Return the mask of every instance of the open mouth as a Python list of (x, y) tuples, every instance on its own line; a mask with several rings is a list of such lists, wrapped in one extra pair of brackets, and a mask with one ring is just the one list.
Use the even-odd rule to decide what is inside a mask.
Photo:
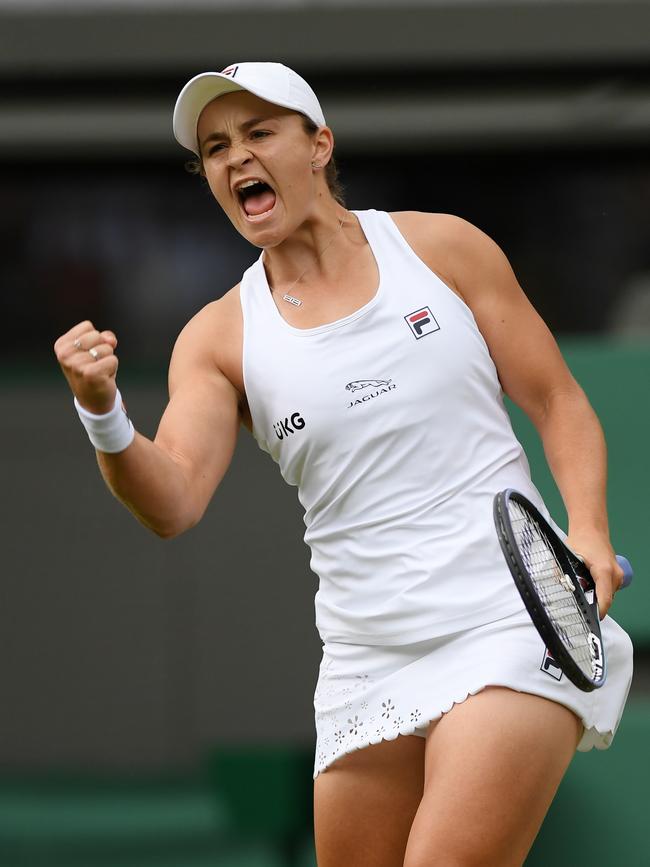
[(258, 180), (251, 180), (241, 185), (237, 190), (237, 194), (239, 198), (242, 208), (247, 216), (252, 219), (260, 218), (264, 216), (273, 209), (276, 201), (276, 195), (273, 189), (265, 182)]

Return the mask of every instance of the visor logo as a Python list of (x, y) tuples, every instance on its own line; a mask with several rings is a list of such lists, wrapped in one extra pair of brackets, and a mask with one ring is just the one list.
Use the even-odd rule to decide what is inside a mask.
[(234, 65), (225, 68), (220, 74), (235, 78), (238, 69), (238, 65)]

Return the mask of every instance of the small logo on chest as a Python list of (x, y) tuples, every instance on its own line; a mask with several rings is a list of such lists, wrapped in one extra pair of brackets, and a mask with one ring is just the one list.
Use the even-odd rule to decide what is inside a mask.
[(440, 327), (431, 311), (429, 307), (424, 307), (411, 313), (404, 317), (412, 333), (417, 340), (440, 329)]
[(280, 420), (273, 424), (274, 431), (279, 440), (283, 440), (286, 437), (295, 433), (305, 427), (305, 421), (299, 412), (294, 412), (292, 415)]
[(355, 398), (348, 405), (348, 409), (370, 401), (393, 390), (397, 387), (391, 379), (387, 380), (379, 379), (366, 379), (349, 382), (345, 387), (350, 392), (366, 391), (363, 395)]

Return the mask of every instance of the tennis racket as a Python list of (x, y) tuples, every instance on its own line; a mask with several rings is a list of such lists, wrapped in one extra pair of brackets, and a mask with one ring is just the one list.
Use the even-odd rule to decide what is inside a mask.
[[(494, 518), (498, 539), (518, 590), (534, 624), (552, 657), (570, 681), (583, 691), (591, 691), (602, 686), (606, 678), (606, 661), (601, 635), (595, 584), (588, 569), (581, 559), (567, 547), (534, 505), (522, 494), (512, 489), (507, 489), (494, 496)], [(631, 582), (633, 573), (629, 562), (621, 555), (616, 558), (625, 573), (623, 587)]]

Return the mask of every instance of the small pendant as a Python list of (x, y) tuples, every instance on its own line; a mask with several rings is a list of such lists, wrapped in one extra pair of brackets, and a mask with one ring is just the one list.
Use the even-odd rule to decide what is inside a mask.
[(296, 306), (302, 306), (302, 301), (295, 297), (290, 295), (287, 293), (282, 296), (284, 300)]

